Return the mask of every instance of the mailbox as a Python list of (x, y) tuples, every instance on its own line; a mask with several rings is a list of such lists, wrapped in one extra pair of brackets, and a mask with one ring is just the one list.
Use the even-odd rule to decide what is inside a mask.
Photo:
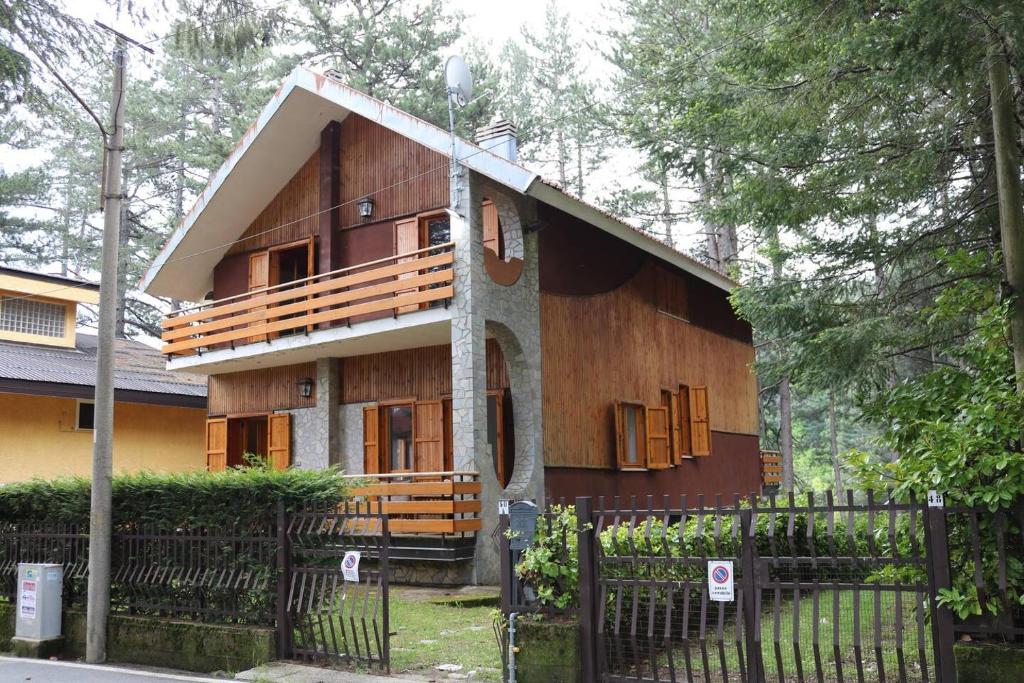
[(18, 568), (15, 638), (30, 641), (42, 641), (60, 638), (62, 627), (61, 621), (63, 576), (62, 565), (53, 564), (19, 563)]
[(509, 542), (510, 550), (524, 550), (532, 544), (535, 535), (538, 512), (537, 505), (531, 501), (514, 501), (509, 506), (509, 528), (512, 533)]

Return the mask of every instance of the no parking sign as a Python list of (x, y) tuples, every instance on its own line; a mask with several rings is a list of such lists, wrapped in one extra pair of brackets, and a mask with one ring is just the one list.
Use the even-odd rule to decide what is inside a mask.
[(724, 560), (709, 560), (708, 565), (708, 581), (709, 599), (716, 601), (730, 602), (735, 600), (734, 585), (733, 562)]

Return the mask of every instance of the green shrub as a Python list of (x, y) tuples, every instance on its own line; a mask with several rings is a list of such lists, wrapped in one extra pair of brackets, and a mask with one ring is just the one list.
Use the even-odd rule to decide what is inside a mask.
[[(163, 474), (145, 472), (115, 476), (112, 481), (113, 519), (115, 529), (145, 526), (157, 529), (209, 527), (259, 527), (273, 523), (280, 499), (290, 511), (305, 508), (322, 509), (333, 507), (346, 498), (350, 485), (336, 470), (313, 470), (291, 469), (276, 471), (263, 468), (233, 468), (219, 473), (196, 472)], [(34, 480), (0, 487), (0, 523), (50, 523), (87, 525), (89, 521), (91, 488), (89, 480), (79, 477), (48, 480)]]
[(574, 506), (553, 505), (548, 511), (548, 518), (538, 517), (536, 531), (532, 545), (524, 551), (515, 569), (518, 577), (536, 592), (539, 602), (545, 606), (563, 609), (577, 606), (579, 597), (578, 525)]

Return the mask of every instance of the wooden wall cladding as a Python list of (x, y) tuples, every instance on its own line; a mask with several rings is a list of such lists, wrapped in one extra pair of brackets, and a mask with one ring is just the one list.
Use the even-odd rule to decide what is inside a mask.
[(297, 385), (298, 380), (305, 378), (316, 378), (316, 362), (295, 365), (266, 368), (210, 376), (208, 386), (208, 411), (210, 415), (223, 415), (266, 412), (316, 406), (316, 389), (308, 400), (300, 397)]
[[(420, 400), (436, 400), (451, 394), (451, 359), (450, 344), (345, 358), (341, 362), (341, 403), (353, 403), (390, 400), (411, 397)], [(507, 388), (508, 384), (507, 372), (502, 351), (496, 340), (487, 339), (487, 389)]]
[(371, 194), (375, 203), (373, 221), (380, 221), (408, 215), (448, 205), (448, 163), (446, 157), (358, 115), (351, 114), (341, 123), (341, 228), (359, 225), (364, 222), (358, 215), (357, 200)]
[(232, 254), (286, 243), (316, 235), (319, 228), (319, 150), (309, 158), (292, 178), (248, 227), (243, 234), (240, 241), (234, 244), (227, 253)]
[(715, 431), (754, 435), (758, 434), (757, 381), (750, 367), (754, 360), (753, 346), (658, 312), (654, 302), (655, 265), (648, 261), (635, 276), (615, 291), (591, 296), (563, 296), (541, 293), (541, 305), (544, 429), (544, 461), (546, 466), (612, 467), (615, 462), (612, 413), (615, 400), (639, 401), (652, 406), (661, 404), (660, 390), (681, 384), (707, 386), (711, 427)]

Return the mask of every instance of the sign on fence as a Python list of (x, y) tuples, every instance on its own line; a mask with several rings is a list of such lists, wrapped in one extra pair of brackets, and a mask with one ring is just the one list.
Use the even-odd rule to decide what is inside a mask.
[(709, 596), (711, 600), (723, 602), (732, 602), (735, 598), (734, 583), (733, 562), (724, 560), (709, 560), (708, 565), (708, 586)]
[(359, 564), (361, 555), (361, 551), (347, 551), (342, 561), (342, 572), (344, 580), (350, 582), (359, 582)]

